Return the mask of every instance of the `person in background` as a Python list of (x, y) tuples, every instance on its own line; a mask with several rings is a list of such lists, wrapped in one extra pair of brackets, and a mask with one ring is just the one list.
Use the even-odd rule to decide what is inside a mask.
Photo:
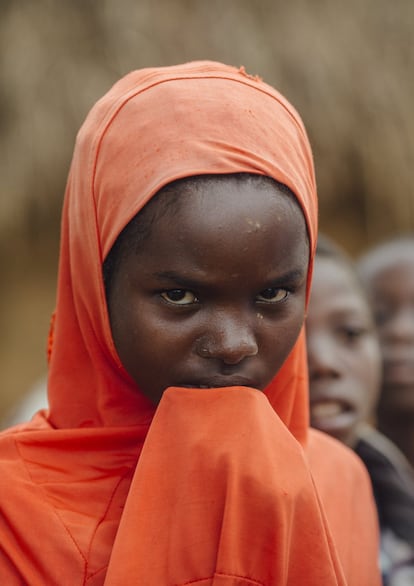
[(380, 561), (386, 586), (414, 585), (414, 472), (398, 448), (372, 426), (372, 420), (381, 384), (381, 353), (373, 315), (369, 302), (352, 261), (343, 249), (324, 235), (319, 235), (316, 252), (313, 281), (306, 323), (310, 388), (310, 403), (311, 425), (334, 437), (354, 450), (364, 462), (370, 475), (376, 500), (381, 530), (381, 542)]
[(389, 240), (376, 246), (362, 255), (357, 264), (359, 273), (370, 298), (379, 334), (383, 358), (383, 383), (377, 409), (378, 428), (396, 444), (414, 467), (414, 235), (406, 235)]
[[(63, 206), (57, 304), (49, 342), (48, 406), (28, 422), (0, 433), (0, 583), (9, 585), (162, 586), (379, 586), (380, 580), (377, 561), (378, 529), (369, 477), (358, 457), (341, 445), (309, 428), (307, 363), (304, 327), (317, 231), (317, 200), (312, 155), (305, 128), (296, 110), (275, 89), (244, 70), (213, 62), (197, 62), (139, 70), (122, 77), (93, 108), (78, 134)], [(329, 490), (335, 473), (335, 491)]]

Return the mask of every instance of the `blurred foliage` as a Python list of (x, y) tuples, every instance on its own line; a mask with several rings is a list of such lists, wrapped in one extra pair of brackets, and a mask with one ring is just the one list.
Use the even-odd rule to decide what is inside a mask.
[(411, 175), (414, 161), (414, 29), (414, 3), (410, 0), (289, 0), (141, 0), (74, 0), (65, 3), (51, 0), (3, 0), (0, 9), (0, 261), (3, 275), (0, 293), (0, 326), (4, 335), (0, 343), (1, 388), (8, 404), (45, 368), (43, 340), (47, 331), (47, 317), (53, 306), (60, 213), (66, 177), (76, 133), (89, 108), (120, 76), (132, 69), (199, 59), (214, 59), (241, 66), (277, 87), (299, 110), (307, 127), (313, 147), (319, 188), (321, 228), (354, 252), (383, 237), (414, 228), (414, 182)]

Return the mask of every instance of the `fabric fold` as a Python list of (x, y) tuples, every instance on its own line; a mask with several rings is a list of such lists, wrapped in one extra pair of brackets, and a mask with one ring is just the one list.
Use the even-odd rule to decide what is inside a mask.
[(264, 393), (243, 386), (208, 390), (172, 388), (165, 392), (155, 415), (139, 460), (111, 557), (105, 585), (128, 584), (175, 586), (197, 583), (216, 585), (283, 584), (315, 586), (346, 584), (302, 448), (276, 415)]

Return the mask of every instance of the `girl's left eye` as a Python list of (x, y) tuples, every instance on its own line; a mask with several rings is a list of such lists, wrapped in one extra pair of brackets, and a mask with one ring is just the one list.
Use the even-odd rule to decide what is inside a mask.
[(271, 287), (263, 290), (257, 295), (256, 300), (261, 302), (272, 303), (277, 303), (282, 301), (288, 297), (289, 293), (286, 289), (279, 288), (275, 287)]
[(197, 302), (198, 300), (195, 294), (190, 291), (181, 289), (171, 289), (161, 293), (161, 297), (166, 301), (171, 304), (176, 305), (189, 305)]

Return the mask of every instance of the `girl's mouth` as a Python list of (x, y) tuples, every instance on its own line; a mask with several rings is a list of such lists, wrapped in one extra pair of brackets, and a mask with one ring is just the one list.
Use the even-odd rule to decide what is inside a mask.
[(250, 379), (244, 377), (238, 376), (229, 376), (227, 377), (212, 377), (211, 379), (205, 380), (200, 381), (192, 383), (186, 383), (175, 385), (177, 386), (185, 388), (204, 389), (234, 387), (240, 386), (245, 387), (258, 388), (256, 383)]
[(179, 386), (183, 388), (200, 389), (209, 389), (214, 388), (214, 387), (207, 385), (186, 384), (180, 385)]

